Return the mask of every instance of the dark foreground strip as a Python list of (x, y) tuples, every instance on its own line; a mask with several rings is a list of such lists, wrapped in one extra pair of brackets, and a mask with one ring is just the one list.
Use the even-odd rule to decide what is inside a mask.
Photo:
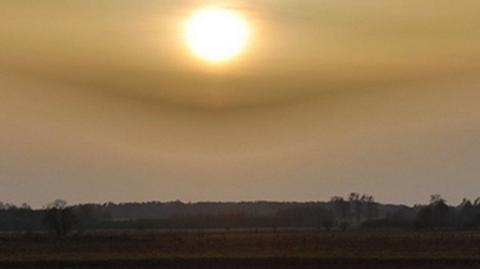
[(0, 268), (103, 268), (184, 268), (216, 268), (220, 269), (233, 268), (263, 268), (261, 269), (273, 268), (277, 269), (284, 268), (378, 268), (456, 268), (480, 268), (480, 258), (303, 258), (295, 257), (251, 258), (160, 258), (156, 259), (98, 260), (73, 260), (57, 261), (49, 260), (27, 261), (0, 261)]

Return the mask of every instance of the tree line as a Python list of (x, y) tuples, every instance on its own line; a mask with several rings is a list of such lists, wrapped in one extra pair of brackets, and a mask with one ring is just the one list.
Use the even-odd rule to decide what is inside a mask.
[(266, 201), (248, 202), (216, 202), (184, 203), (179, 201), (169, 202), (84, 204), (69, 206), (65, 200), (56, 200), (41, 209), (32, 209), (27, 203), (20, 206), (0, 202), (0, 231), (19, 231), (28, 232), (43, 231), (62, 238), (72, 232), (80, 233), (89, 230), (108, 229), (210, 229), (261, 228), (277, 229), (284, 228), (311, 228), (329, 230), (402, 228), (407, 229), (469, 229), (480, 228), (480, 198), (473, 201), (465, 199), (457, 206), (450, 205), (439, 195), (432, 195), (429, 204), (410, 206), (377, 203), (372, 195), (352, 193), (345, 197), (335, 196), (327, 202), (270, 202)]

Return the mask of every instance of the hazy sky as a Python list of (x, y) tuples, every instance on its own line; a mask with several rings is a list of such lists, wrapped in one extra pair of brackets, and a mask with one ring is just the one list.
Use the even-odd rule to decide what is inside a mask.
[[(372, 193), (379, 201), (409, 203), (426, 202), (431, 193), (440, 193), (455, 204), (464, 196), (471, 198), (480, 195), (480, 11), (480, 2), (476, 0), (363, 0), (253, 0), (249, 1), (57, 0), (2, 0), (0, 4), (0, 199), (16, 203), (27, 202), (39, 207), (58, 197), (74, 202), (152, 200), (324, 200), (353, 191)], [(246, 50), (232, 61), (217, 65), (209, 64), (192, 55), (184, 42), (183, 26), (193, 11), (212, 5), (233, 9), (243, 15), (253, 31)]]

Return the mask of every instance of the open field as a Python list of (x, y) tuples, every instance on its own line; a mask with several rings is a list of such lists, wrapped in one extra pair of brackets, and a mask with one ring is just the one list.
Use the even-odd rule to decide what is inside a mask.
[(76, 235), (60, 240), (37, 234), (17, 235), (4, 235), (0, 237), (0, 267), (5, 268), (232, 268), (412, 268), (480, 268), (480, 232), (433, 231), (429, 232), (399, 231), (374, 231), (324, 232), (320, 231), (244, 232), (237, 231), (223, 232), (168, 232), (143, 231), (139, 232), (104, 232)]

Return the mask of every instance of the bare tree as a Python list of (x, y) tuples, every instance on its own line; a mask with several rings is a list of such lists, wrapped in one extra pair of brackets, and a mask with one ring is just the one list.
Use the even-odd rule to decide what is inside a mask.
[(364, 194), (361, 198), (361, 200), (363, 203), (365, 207), (365, 216), (367, 220), (371, 220), (377, 217), (378, 215), (378, 205), (375, 201), (374, 197), (373, 196)]
[(67, 235), (71, 232), (73, 228), (76, 223), (76, 220), (71, 208), (67, 207), (67, 203), (65, 200), (57, 199), (46, 207), (44, 219), (44, 224), (49, 231), (59, 237), (63, 237)]
[(352, 192), (349, 196), (349, 201), (353, 210), (353, 214), (355, 219), (356, 224), (360, 223), (361, 218), (363, 213), (363, 202), (362, 202), (360, 194)]
[(467, 227), (475, 216), (475, 208), (471, 201), (465, 198), (464, 198), (461, 203), (458, 207), (458, 214), (456, 223), (457, 227), (459, 227), (463, 228)]
[(350, 209), (350, 203), (344, 200), (344, 198), (340, 196), (333, 196), (330, 201), (333, 205), (334, 206), (337, 217), (337, 219), (341, 222), (347, 222), (349, 217)]
[(435, 194), (430, 196), (430, 204), (432, 205), (442, 203), (446, 203), (446, 200), (442, 198), (443, 197), (439, 194)]
[(480, 204), (480, 197), (479, 197), (477, 198), (476, 198), (474, 202), (474, 206), (479, 206)]

